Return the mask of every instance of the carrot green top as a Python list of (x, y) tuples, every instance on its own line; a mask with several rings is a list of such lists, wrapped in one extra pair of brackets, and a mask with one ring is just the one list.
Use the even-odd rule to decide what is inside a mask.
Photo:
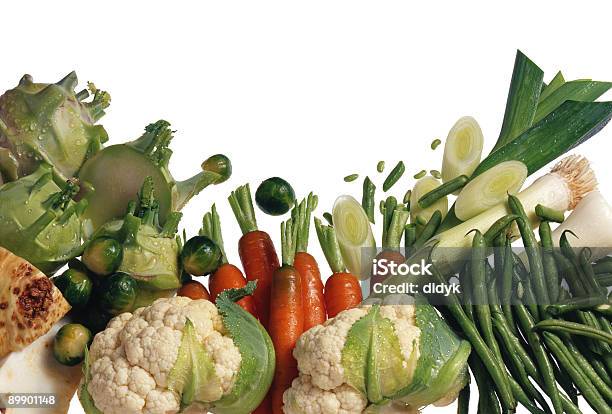
[(229, 202), (243, 234), (249, 233), (257, 230), (257, 225), (250, 188), (248, 183), (239, 187), (234, 192), (233, 190), (228, 198)]
[(221, 260), (223, 264), (227, 263), (227, 258), (226, 253), (224, 249), (224, 245), (220, 223), (220, 219), (215, 204), (211, 205), (211, 211), (206, 213), (203, 217), (203, 223), (202, 227), (199, 232), (199, 236), (205, 236), (212, 240), (219, 248), (221, 250), (222, 256)]

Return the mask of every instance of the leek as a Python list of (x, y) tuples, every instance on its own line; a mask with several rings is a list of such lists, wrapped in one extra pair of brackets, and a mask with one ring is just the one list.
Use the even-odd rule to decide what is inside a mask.
[(455, 213), (458, 218), (463, 221), (467, 220), (504, 201), (508, 194), (515, 194), (519, 191), (527, 177), (527, 167), (521, 161), (507, 161), (499, 164), (469, 182), (460, 193), (456, 201), (455, 208)]
[[(584, 196), (596, 188), (597, 182), (588, 162), (585, 158), (577, 156), (568, 156), (555, 165), (549, 173), (539, 178), (517, 195), (529, 217), (530, 223), (533, 228), (539, 221), (534, 208), (539, 204), (561, 211), (572, 210)], [(494, 223), (500, 218), (510, 213), (507, 203), (499, 203), (474, 217), (450, 229), (438, 234), (433, 238), (437, 243), (432, 256), (438, 263), (454, 268), (471, 246), (473, 235), (472, 230), (476, 229), (484, 233)]]
[(430, 176), (426, 176), (417, 181), (410, 195), (410, 223), (417, 223), (417, 217), (421, 217), (426, 221), (428, 221), (436, 210), (440, 211), (443, 217), (445, 216), (448, 210), (448, 198), (445, 196), (440, 198), (432, 204), (425, 208), (421, 208), (418, 202), (420, 198), (435, 189), (441, 186), (440, 181)]
[(540, 102), (547, 98), (553, 92), (566, 82), (560, 70), (554, 77), (548, 85), (542, 89), (541, 93), (539, 98)]
[(332, 212), (332, 217), (341, 254), (347, 269), (353, 274), (362, 280), (366, 279), (370, 276), (368, 272), (369, 266), (376, 253), (376, 247), (369, 219), (360, 203), (350, 195), (339, 196), (335, 203)]
[(450, 130), (445, 144), (441, 174), (443, 182), (447, 182), (458, 176), (463, 175), (470, 176), (479, 164), (482, 152), (484, 138), (480, 126), (473, 117), (466, 116), (459, 119)]
[(559, 107), (564, 102), (569, 100), (585, 102), (591, 102), (598, 98), (612, 87), (612, 82), (602, 82), (587, 80), (576, 80), (562, 84), (548, 96), (539, 102), (533, 121), (535, 123), (540, 121), (555, 109)]

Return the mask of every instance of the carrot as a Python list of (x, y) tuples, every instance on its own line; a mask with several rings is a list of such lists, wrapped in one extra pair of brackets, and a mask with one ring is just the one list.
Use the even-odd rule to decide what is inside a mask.
[(272, 414), (283, 414), (283, 394), (290, 387), (292, 382), (298, 375), (297, 363), (292, 353), (298, 339), (303, 332), (304, 326), (304, 314), (303, 310), (301, 278), (298, 272), (293, 266), (297, 234), (291, 219), (281, 225), (281, 230), (283, 265), (274, 272), (272, 281), (271, 294), (270, 322), (268, 331), (273, 342), (276, 354), (276, 368), (273, 382), (270, 391)]
[(343, 261), (338, 243), (333, 226), (323, 225), (320, 219), (314, 218), (317, 233), (323, 252), (333, 273), (331, 277), (326, 281), (324, 295), (328, 318), (332, 318), (342, 311), (356, 307), (362, 302), (362, 293), (358, 279), (353, 275), (346, 272), (346, 267)]
[(249, 184), (237, 188), (229, 197), (230, 204), (243, 234), (239, 241), (238, 249), (241, 261), (248, 281), (257, 281), (258, 284), (253, 296), (255, 306), (258, 311), (261, 323), (266, 329), (269, 325), (270, 293), (272, 277), (275, 270), (279, 268), (279, 261), (272, 240), (266, 232), (258, 231)]
[[(215, 302), (217, 297), (222, 291), (233, 288), (241, 288), (246, 286), (247, 281), (238, 267), (228, 263), (224, 248), (224, 244), (221, 229), (220, 220), (215, 205), (213, 204), (210, 211), (204, 215), (202, 228), (198, 234), (208, 237), (215, 242), (222, 252), (221, 264), (209, 278), (209, 285), (211, 300)], [(252, 296), (246, 296), (238, 301), (237, 304), (257, 318), (258, 317), (254, 301)]]
[(204, 285), (197, 281), (193, 280), (184, 284), (177, 292), (177, 295), (180, 296), (188, 297), (194, 300), (204, 299), (210, 301), (211, 299), (208, 291)]
[(324, 288), (318, 264), (313, 256), (307, 253), (311, 214), (316, 207), (318, 200), (317, 196), (310, 193), (307, 198), (300, 203), (294, 210), (293, 217), (297, 223), (297, 233), (296, 252), (294, 260), (294, 266), (300, 275), (302, 290), (302, 300), (304, 311), (304, 331), (316, 326), (324, 323), (326, 319), (326, 309), (324, 295)]

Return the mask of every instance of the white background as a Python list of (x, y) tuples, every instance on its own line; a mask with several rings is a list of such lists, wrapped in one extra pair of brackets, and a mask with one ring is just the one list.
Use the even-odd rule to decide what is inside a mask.
[[(444, 138), (457, 117), (470, 114), (480, 121), (489, 152), (499, 133), (516, 49), (520, 48), (545, 70), (547, 81), (561, 68), (566, 79), (587, 78), (612, 81), (612, 60), (609, 51), (611, 5), (578, 3), (515, 1), (503, 6), (496, 2), (481, 3), (321, 1), (299, 2), (39, 2), (1, 3), (0, 90), (15, 86), (22, 74), (31, 73), (37, 81), (56, 81), (74, 68), (83, 84), (88, 79), (112, 93), (112, 105), (103, 121), (114, 143), (138, 137), (146, 124), (164, 117), (177, 129), (171, 171), (180, 179), (197, 171), (202, 160), (219, 151), (231, 156), (235, 171), (231, 181), (205, 191), (186, 208), (183, 224), (191, 235), (197, 231), (201, 216), (215, 201), (219, 207), (231, 261), (238, 262), (235, 246), (240, 234), (225, 200), (231, 188), (248, 181), (254, 186), (269, 176), (280, 175), (292, 183), (300, 197), (313, 189), (320, 197), (319, 214), (330, 209), (335, 197), (345, 192), (360, 196), (361, 180), (347, 185), (341, 177), (353, 172), (376, 175), (375, 162), (386, 159), (388, 170), (401, 158), (407, 165), (407, 175), (396, 187), (399, 198), (412, 183), (412, 175), (420, 169), (440, 168), (442, 146), (434, 153), (428, 147), (433, 138)], [(612, 179), (609, 174), (612, 131), (609, 127), (578, 150), (592, 161), (604, 192), (610, 194)], [(277, 239), (279, 220), (258, 213), (259, 224)], [(312, 252), (319, 258), (324, 275), (328, 273), (313, 233)], [(427, 409), (426, 413), (452, 413), (454, 408)], [(82, 412), (76, 403), (71, 413)]]

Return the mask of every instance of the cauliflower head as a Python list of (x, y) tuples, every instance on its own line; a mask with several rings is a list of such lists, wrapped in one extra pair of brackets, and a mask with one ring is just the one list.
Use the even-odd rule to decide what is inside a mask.
[[(189, 407), (197, 407), (203, 412), (219, 404), (219, 413), (242, 406), (237, 412), (249, 413), (252, 406), (258, 405), (270, 385), (274, 364), (273, 349), (264, 328), (250, 315), (225, 296), (216, 305), (205, 300), (194, 300), (184, 297), (157, 299), (151, 306), (117, 316), (110, 322), (105, 330), (96, 336), (90, 348), (85, 367), (85, 377), (80, 388), (81, 400), (88, 413), (86, 399), (100, 412), (106, 414), (140, 414), (173, 413)], [(252, 366), (259, 365), (258, 373)]]
[[(311, 328), (299, 338), (293, 353), (298, 363), (299, 376), (283, 396), (285, 414), (349, 414), (391, 412), (414, 412), (430, 403), (452, 402), (466, 381), (466, 363), (470, 350), (469, 343), (461, 340), (455, 335), (431, 306), (425, 303), (394, 305), (365, 305), (342, 312), (322, 325)], [(451, 370), (451, 375), (444, 380), (436, 381), (445, 368)], [(365, 369), (374, 366), (375, 370)]]

